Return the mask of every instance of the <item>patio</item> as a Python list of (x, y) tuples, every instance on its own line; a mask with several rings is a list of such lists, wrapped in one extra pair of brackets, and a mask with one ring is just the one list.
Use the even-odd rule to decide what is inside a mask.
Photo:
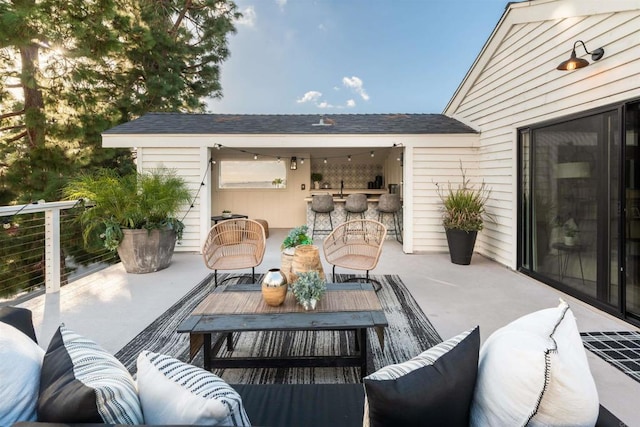
[[(580, 331), (607, 331), (638, 330), (632, 326), (556, 290), (476, 254), (470, 266), (451, 265), (448, 253), (406, 255), (397, 241), (387, 241), (380, 262), (372, 274), (398, 274), (442, 337), (446, 339), (476, 325), (480, 325), (481, 339), (485, 339), (495, 330), (518, 317), (540, 309), (556, 306), (560, 296), (569, 303), (577, 319)], [(63, 287), (59, 293), (41, 295), (19, 304), (33, 311), (39, 342), (45, 346), (58, 325), (63, 322), (70, 328), (93, 339), (109, 351), (116, 352), (209, 273), (199, 254), (175, 253), (171, 267), (156, 273), (140, 275), (126, 274), (120, 263)], [(640, 394), (640, 384), (592, 354), (587, 352), (602, 404), (628, 425), (640, 425), (640, 415), (637, 410), (637, 398)], [(257, 273), (264, 273), (268, 268), (280, 265), (280, 245), (288, 230), (271, 228), (264, 261), (257, 269)], [(330, 267), (324, 264), (325, 272), (331, 273)]]

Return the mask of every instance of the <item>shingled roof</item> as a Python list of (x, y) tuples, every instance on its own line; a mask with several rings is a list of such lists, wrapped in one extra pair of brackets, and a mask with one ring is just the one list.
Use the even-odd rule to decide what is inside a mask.
[(441, 114), (355, 114), (307, 115), (208, 114), (160, 113), (149, 113), (141, 117), (107, 130), (103, 134), (445, 134), (478, 133), (471, 128), (456, 120)]

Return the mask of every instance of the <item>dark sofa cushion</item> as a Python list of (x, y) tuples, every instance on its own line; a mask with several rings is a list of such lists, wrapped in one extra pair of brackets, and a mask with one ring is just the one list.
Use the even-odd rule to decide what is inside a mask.
[(362, 427), (364, 392), (362, 384), (270, 384), (268, 385), (231, 385), (242, 397), (243, 405), (252, 424), (257, 426), (351, 427)]
[(8, 306), (0, 307), (0, 321), (8, 324), (18, 329), (30, 338), (37, 343), (37, 340), (32, 320), (32, 314), (30, 310), (24, 308)]
[(479, 327), (475, 327), (427, 350), (406, 362), (384, 367), (364, 379), (366, 394), (365, 418), (363, 425), (377, 427), (403, 425), (427, 425), (468, 426), (471, 406), (476, 380), (480, 342)]
[(38, 420), (42, 421), (67, 423), (78, 422), (92, 423), (97, 422), (132, 424), (139, 424), (143, 422), (142, 412), (134, 381), (127, 369), (118, 360), (95, 343), (66, 328), (62, 324), (52, 338), (44, 357), (41, 373), (39, 395), (37, 405)]

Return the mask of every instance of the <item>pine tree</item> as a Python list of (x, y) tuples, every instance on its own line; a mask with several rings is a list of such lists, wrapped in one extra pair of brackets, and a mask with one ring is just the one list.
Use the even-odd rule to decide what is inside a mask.
[[(0, 0), (0, 205), (44, 199), (48, 201), (59, 200), (65, 182), (80, 170), (108, 167), (124, 174), (135, 169), (130, 150), (101, 148), (101, 132), (113, 126), (133, 119), (149, 111), (204, 112), (204, 97), (221, 97), (220, 66), (229, 56), (227, 36), (236, 31), (232, 22), (240, 16), (234, 3), (226, 0)], [(34, 267), (22, 263), (28, 256), (15, 258), (4, 244), (0, 248), (0, 264), (11, 268), (5, 272), (0, 269), (0, 294), (5, 273), (10, 283), (13, 277), (32, 277)], [(3, 235), (13, 241), (24, 240), (22, 246), (36, 252), (42, 243), (29, 242), (18, 227), (17, 234)], [(33, 220), (22, 214), (23, 221)]]

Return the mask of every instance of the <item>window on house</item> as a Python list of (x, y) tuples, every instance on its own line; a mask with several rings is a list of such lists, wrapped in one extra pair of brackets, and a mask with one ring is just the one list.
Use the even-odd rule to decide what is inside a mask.
[(219, 162), (219, 174), (218, 187), (222, 189), (245, 189), (266, 188), (279, 189), (286, 188), (287, 169), (285, 162), (274, 160), (228, 160)]

